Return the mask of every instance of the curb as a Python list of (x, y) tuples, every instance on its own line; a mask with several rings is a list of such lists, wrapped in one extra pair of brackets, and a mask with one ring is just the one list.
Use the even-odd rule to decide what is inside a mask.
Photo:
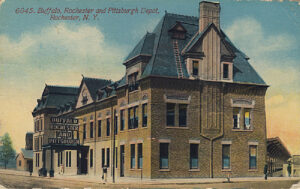
[[(206, 184), (223, 183), (225, 184), (229, 182), (222, 180), (215, 180), (199, 182), (199, 181), (192, 182), (188, 181), (184, 182), (160, 182), (157, 180), (153, 182), (142, 182), (138, 181), (134, 182), (122, 182), (118, 183), (106, 182), (101, 182), (99, 178), (99, 182), (86, 179), (87, 180), (81, 179), (79, 179), (75, 178), (76, 181), (94, 184), (105, 185), (107, 186), (112, 185), (123, 185), (140, 184), (147, 185), (195, 185)], [(67, 181), (74, 181), (74, 178), (70, 178), (48, 177), (42, 177), (35, 175), (31, 175), (33, 176), (28, 175), (13, 173), (4, 173), (6, 172), (0, 170), (0, 174), (14, 175), (19, 176), (30, 177), (44, 179), (49, 179)], [(257, 180), (231, 180), (230, 183), (237, 183), (264, 182), (281, 181), (292, 180), (296, 180), (300, 181), (300, 177), (292, 177), (294, 178), (285, 179), (281, 179)]]

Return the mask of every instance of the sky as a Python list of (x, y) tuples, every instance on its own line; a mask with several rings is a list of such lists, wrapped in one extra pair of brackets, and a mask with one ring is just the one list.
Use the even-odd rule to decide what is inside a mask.
[[(75, 0), (0, 0), (0, 136), (7, 132), (11, 135), (15, 147), (18, 152), (25, 144), (25, 133), (33, 130), (33, 121), (32, 112), (46, 84), (53, 85), (79, 86), (83, 75), (85, 76), (118, 80), (125, 74), (125, 68), (122, 64), (123, 60), (147, 31), (150, 33), (166, 12), (194, 16), (199, 16), (198, 8), (199, 0), (191, 0), (187, 1), (179, 0), (135, 0), (87, 0), (83, 1)], [(238, 48), (250, 57), (251, 64), (270, 87), (267, 91), (266, 97), (267, 137), (280, 137), (291, 154), (300, 154), (300, 43), (300, 0), (221, 0), (221, 27)], [(79, 16), (80, 19), (68, 21), (56, 20), (51, 19), (51, 15), (46, 12), (36, 13), (40, 10), (47, 10), (47, 8), (59, 8), (64, 16)], [(72, 14), (64, 13), (65, 8), (94, 9), (94, 14), (89, 14), (88, 20), (83, 20), (83, 14)], [(138, 9), (139, 13), (127, 14), (117, 14), (108, 12), (108, 8)], [(95, 10), (107, 8), (105, 13), (100, 13), (94, 18)], [(140, 12), (143, 8), (153, 11), (148, 14)], [(53, 15), (61, 15), (57, 13)]]

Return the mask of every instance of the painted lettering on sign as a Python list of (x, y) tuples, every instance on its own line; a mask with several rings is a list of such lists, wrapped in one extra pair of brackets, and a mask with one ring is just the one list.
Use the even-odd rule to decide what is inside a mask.
[(78, 125), (66, 125), (56, 124), (52, 124), (51, 126), (50, 124), (50, 129), (53, 130), (61, 130), (74, 131), (78, 131), (79, 127)]
[(51, 144), (60, 144), (75, 145), (79, 145), (79, 139), (72, 139), (56, 138), (48, 138), (48, 143)]
[(78, 119), (72, 118), (65, 118), (51, 117), (50, 119), (51, 123), (62, 124), (78, 124)]
[(73, 137), (73, 132), (71, 131), (65, 131), (67, 132), (63, 131), (56, 131), (56, 137), (59, 138), (72, 139)]

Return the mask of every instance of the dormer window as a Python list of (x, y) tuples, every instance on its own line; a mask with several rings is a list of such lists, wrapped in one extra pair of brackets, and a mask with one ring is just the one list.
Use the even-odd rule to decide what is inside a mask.
[(101, 99), (103, 96), (104, 92), (100, 89), (98, 89), (97, 92), (97, 96), (98, 100), (102, 100)]
[(222, 75), (221, 73), (222, 80), (227, 80), (232, 81), (233, 75), (233, 63), (231, 62), (222, 62), (222, 69), (221, 67)]
[(223, 64), (223, 79), (229, 79), (229, 65), (227, 64)]
[(193, 79), (200, 78), (201, 74), (201, 70), (200, 70), (202, 63), (201, 64), (201, 59), (191, 58), (186, 58), (186, 67), (189, 75), (191, 79)]
[(107, 86), (105, 89), (105, 90), (108, 98), (111, 94), (113, 89), (111, 88), (113, 87)]
[(88, 101), (88, 98), (87, 91), (85, 88), (82, 92), (82, 102), (81, 100), (82, 104), (82, 105), (86, 105)]
[(198, 76), (199, 72), (199, 62), (194, 60), (192, 62), (192, 72), (193, 76)]
[(129, 92), (133, 91), (138, 89), (138, 85), (137, 78), (138, 72), (134, 72), (136, 73), (133, 73), (129, 75), (128, 76), (128, 84)]
[(176, 23), (169, 31), (169, 32), (171, 35), (172, 39), (176, 39), (183, 40), (186, 38), (186, 32), (187, 32), (185, 28), (184, 28), (180, 22), (176, 22)]

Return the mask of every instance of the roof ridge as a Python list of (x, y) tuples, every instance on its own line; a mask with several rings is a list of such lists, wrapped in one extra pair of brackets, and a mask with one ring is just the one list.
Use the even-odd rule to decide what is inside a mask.
[(54, 87), (67, 88), (80, 88), (78, 86), (74, 86), (60, 85), (48, 85), (47, 83), (47, 87)]
[(142, 39), (145, 39), (143, 41), (142, 48), (141, 48), (139, 53), (140, 55), (142, 51), (143, 53), (143, 49), (145, 45), (145, 41), (146, 41), (148, 34), (148, 30), (145, 35), (144, 35)]
[(197, 36), (199, 35), (199, 29), (193, 36), (187, 44), (182, 50), (181, 53), (184, 53), (185, 51), (192, 42), (196, 37)]
[(164, 17), (163, 18), (163, 19), (159, 33), (158, 40), (158, 42), (153, 52), (154, 56), (155, 55), (152, 62), (152, 66), (151, 69), (150, 74), (151, 76), (153, 71), (155, 60), (157, 56), (158, 47), (160, 43), (160, 40), (161, 38), (164, 25), (165, 25), (166, 15), (170, 13), (168, 13), (166, 12)]
[(99, 80), (101, 80), (112, 81), (109, 79), (98, 78), (88, 77), (84, 76), (84, 79)]
[(189, 17), (194, 19), (198, 19), (199, 18), (195, 16), (185, 15), (179, 14), (166, 12), (165, 14), (168, 15), (166, 14), (178, 16)]

